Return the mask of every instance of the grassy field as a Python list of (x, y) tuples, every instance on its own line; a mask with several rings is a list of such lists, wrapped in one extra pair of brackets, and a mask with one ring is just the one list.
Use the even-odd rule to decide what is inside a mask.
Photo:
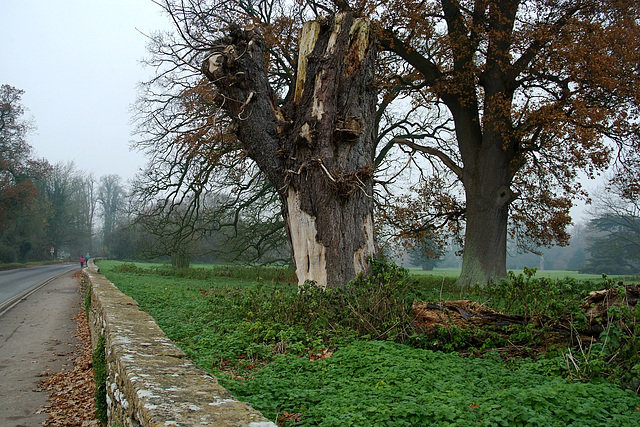
[[(568, 278), (584, 281), (592, 281), (598, 283), (603, 281), (602, 275), (594, 274), (586, 274), (575, 271), (567, 270), (537, 270), (534, 277), (542, 277), (554, 280)], [(432, 270), (423, 270), (420, 268), (405, 268), (411, 275), (420, 276), (430, 276), (436, 278), (457, 278), (460, 274), (460, 268), (439, 268), (437, 267)], [(146, 268), (156, 268), (169, 267), (169, 263), (147, 262), (133, 262), (134, 265)], [(234, 267), (217, 264), (194, 264), (193, 268), (211, 269), (232, 268)], [(632, 277), (617, 275), (611, 275), (610, 278), (617, 280), (621, 280), (632, 281), (630, 280), (640, 281), (638, 276)], [(260, 271), (278, 269), (283, 267), (263, 266), (255, 266), (253, 269), (258, 275)], [(524, 274), (523, 270), (511, 270), (515, 275)]]
[[(548, 278), (554, 280), (568, 278), (579, 280), (587, 280), (597, 282), (602, 282), (603, 279), (601, 275), (593, 274), (584, 274), (576, 271), (564, 270), (537, 270), (535, 276)], [(408, 268), (409, 271), (412, 275), (456, 278), (460, 275), (460, 268), (434, 268), (433, 270), (427, 271), (417, 268)], [(628, 279), (627, 277), (618, 275), (613, 275), (609, 277), (617, 280), (620, 279)], [(517, 275), (525, 273), (523, 270), (508, 270)], [(637, 276), (634, 280), (638, 280)]]
[[(451, 277), (410, 275), (389, 266), (378, 268), (375, 276), (340, 291), (322, 292), (311, 288), (299, 293), (292, 270), (274, 268), (264, 269), (213, 266), (177, 271), (157, 265), (100, 261), (100, 271), (154, 317), (165, 333), (199, 365), (213, 373), (231, 392), (283, 426), (312, 426), (517, 425), (547, 426), (590, 425), (640, 426), (640, 396), (621, 386), (624, 372), (612, 372), (599, 357), (568, 359), (568, 347), (546, 348), (546, 354), (537, 352), (547, 333), (531, 325), (509, 328), (507, 339), (502, 331), (461, 330), (455, 327), (443, 328), (429, 335), (412, 330), (411, 305), (414, 299), (435, 300), (448, 295), (485, 301), (514, 313), (526, 312), (557, 316), (576, 309), (583, 294), (599, 286), (573, 279), (561, 282), (523, 277), (490, 290), (470, 290), (462, 295)], [(611, 358), (610, 351), (601, 346), (592, 348), (604, 357)], [(579, 365), (580, 371), (569, 370), (567, 360)], [(617, 349), (619, 358), (631, 359)]]

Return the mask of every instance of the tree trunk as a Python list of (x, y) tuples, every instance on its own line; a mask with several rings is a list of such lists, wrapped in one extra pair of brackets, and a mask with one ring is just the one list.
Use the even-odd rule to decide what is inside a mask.
[[(461, 286), (485, 285), (507, 277), (506, 264), (507, 229), (509, 206), (518, 196), (511, 190), (513, 151), (505, 144), (504, 134), (486, 128), (480, 145), (476, 145), (477, 150), (467, 150), (462, 177), (465, 189), (467, 216), (462, 271), (457, 283)], [(467, 148), (475, 145), (467, 140)]]
[(466, 197), (467, 219), (462, 267), (458, 282), (460, 286), (484, 285), (497, 282), (501, 279), (507, 277), (506, 259), (507, 251), (507, 225), (509, 214), (509, 206), (517, 196), (511, 189), (513, 152), (505, 142), (505, 132), (500, 132), (497, 127), (486, 126), (482, 137), (476, 139), (459, 137), (459, 143), (465, 144), (463, 159), (464, 165), (462, 176)]
[(185, 251), (176, 251), (171, 254), (171, 259), (172, 267), (176, 269), (182, 269), (190, 267), (190, 258), (191, 258), (190, 254)]
[(373, 197), (374, 119), (376, 99), (373, 75), (375, 56), (375, 42), (367, 20), (355, 17), (349, 13), (341, 13), (326, 21), (306, 23), (301, 33), (295, 91), (289, 102), (280, 108), (268, 81), (265, 67), (264, 40), (255, 30), (231, 29), (229, 38), (221, 39), (203, 65), (204, 74), (218, 87), (223, 108), (234, 120), (237, 136), (249, 155), (279, 191), (298, 278), (300, 286), (310, 279), (320, 286), (343, 286), (360, 272), (368, 269), (367, 257), (375, 256), (377, 250), (373, 225)]
[[(507, 228), (510, 204), (519, 196), (510, 189), (517, 164), (518, 157), (515, 151), (517, 144), (511, 121), (511, 105), (513, 94), (509, 81), (499, 67), (495, 66), (490, 69), (484, 83), (485, 94), (484, 109), (484, 121), (480, 119), (480, 108), (476, 101), (454, 105), (457, 137), (463, 164), (461, 176), (466, 198), (466, 224), (462, 271), (458, 281), (459, 286), (468, 286), (477, 284), (483, 286), (507, 277), (506, 262)], [(469, 86), (466, 93), (475, 93), (475, 87)]]
[(508, 206), (491, 200), (485, 200), (484, 203), (467, 204), (467, 218), (462, 269), (458, 284), (463, 287), (477, 284), (481, 286), (496, 282), (507, 276), (506, 267), (506, 247)]

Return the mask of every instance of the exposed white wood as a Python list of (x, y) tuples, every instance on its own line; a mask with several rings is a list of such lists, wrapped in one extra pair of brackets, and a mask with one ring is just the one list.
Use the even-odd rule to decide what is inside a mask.
[(214, 54), (210, 56), (207, 60), (208, 64), (208, 70), (211, 75), (215, 75), (216, 72), (223, 66), (224, 55), (219, 53), (218, 54)]
[(334, 21), (334, 27), (330, 36), (327, 47), (327, 51), (329, 54), (333, 54), (338, 35), (341, 29), (342, 23), (346, 15), (345, 11), (340, 13), (336, 14)]
[(308, 61), (308, 56), (313, 50), (320, 32), (320, 23), (316, 21), (309, 21), (304, 24), (299, 41), (299, 53), (297, 71), (297, 75), (294, 102), (297, 103), (301, 98), (306, 78), (306, 69)]
[(304, 138), (309, 144), (312, 144), (313, 140), (312, 139), (312, 132), (311, 127), (308, 122), (305, 122), (300, 131), (300, 137)]
[(365, 238), (365, 244), (354, 252), (353, 262), (356, 275), (362, 271), (365, 271), (367, 267), (367, 258), (375, 254), (376, 249), (375, 244), (375, 235), (373, 219), (372, 215), (369, 214), (364, 217), (363, 223)]
[(350, 29), (350, 38), (353, 42), (351, 44), (351, 49), (357, 49), (357, 54), (358, 62), (361, 62), (364, 58), (369, 45), (370, 35), (370, 21), (366, 18), (356, 18)]
[(321, 93), (324, 74), (325, 74), (324, 70), (323, 70), (317, 74), (315, 79), (314, 90), (313, 102), (312, 109), (312, 114), (318, 121), (322, 120), (322, 116), (325, 110), (324, 106), (324, 102), (319, 95)]
[(325, 255), (326, 249), (317, 239), (316, 218), (308, 214), (301, 209), (299, 196), (293, 188), (289, 187), (288, 191), (287, 202), (289, 229), (298, 280), (298, 285), (301, 286), (308, 280), (314, 280), (318, 286), (326, 287), (327, 283), (326, 258)]

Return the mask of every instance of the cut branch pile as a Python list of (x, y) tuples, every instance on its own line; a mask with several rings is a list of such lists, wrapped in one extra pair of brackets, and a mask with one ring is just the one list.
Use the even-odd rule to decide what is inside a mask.
[(484, 305), (475, 302), (471, 300), (459, 300), (436, 303), (430, 302), (421, 302), (415, 301), (412, 306), (415, 319), (414, 326), (418, 332), (425, 332), (437, 326), (446, 328), (453, 324), (462, 328), (491, 325), (498, 326), (507, 326), (513, 324), (524, 325), (528, 323), (524, 316), (510, 315), (503, 314)]
[(635, 307), (640, 298), (640, 285), (625, 285), (625, 292), (622, 297), (618, 291), (618, 288), (613, 288), (591, 292), (580, 307), (582, 308), (589, 321), (589, 325), (593, 328), (607, 323), (604, 320), (608, 318), (608, 309), (612, 306), (617, 306), (626, 305), (630, 307)]
[[(546, 326), (557, 331), (570, 331), (575, 330), (570, 318), (552, 319), (545, 316), (528, 317), (519, 315), (507, 315), (483, 305), (470, 300), (456, 300), (458, 301), (434, 302), (423, 302), (415, 301), (412, 306), (414, 317), (414, 327), (418, 333), (425, 333), (431, 331), (437, 326), (443, 328), (450, 328), (452, 324), (463, 329), (474, 327), (481, 327), (490, 326), (503, 327), (513, 325), (525, 325), (532, 324), (540, 328)], [(582, 335), (597, 337), (606, 327), (611, 320), (608, 314), (609, 308), (613, 306), (623, 306), (634, 307), (640, 299), (640, 285), (626, 285), (624, 289), (624, 295), (620, 295), (619, 288), (613, 288), (591, 292), (584, 300), (580, 306), (588, 320), (587, 329), (577, 331)]]

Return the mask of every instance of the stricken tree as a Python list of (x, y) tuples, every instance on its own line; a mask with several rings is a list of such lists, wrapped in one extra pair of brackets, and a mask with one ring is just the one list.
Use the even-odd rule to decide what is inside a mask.
[[(376, 247), (373, 229), (373, 178), (374, 134), (371, 118), (375, 110), (376, 92), (373, 82), (372, 64), (375, 57), (375, 44), (366, 19), (357, 19), (351, 14), (305, 25), (308, 35), (300, 38), (308, 56), (296, 61), (297, 44), (289, 47), (286, 63), (267, 67), (267, 55), (274, 53), (274, 44), (267, 41), (258, 27), (241, 29), (235, 24), (224, 38), (213, 27), (216, 15), (209, 9), (206, 15), (211, 21), (194, 19), (205, 3), (187, 2), (192, 7), (185, 9), (180, 5), (166, 5), (188, 40), (183, 50), (164, 40), (156, 44), (159, 51), (170, 44), (173, 51), (186, 53), (179, 65), (192, 64), (202, 48), (207, 47), (208, 57), (205, 69), (216, 85), (205, 85), (191, 80), (192, 87), (180, 91), (180, 101), (173, 104), (182, 116), (170, 114), (166, 105), (154, 111), (153, 130), (160, 115), (189, 125), (179, 129), (189, 129), (150, 142), (153, 152), (158, 153), (157, 147), (166, 142), (180, 154), (176, 157), (188, 160), (200, 153), (210, 153), (202, 165), (215, 165), (205, 179), (193, 180), (190, 172), (183, 182), (190, 182), (172, 194), (183, 194), (187, 187), (207, 188), (220, 177), (235, 176), (237, 186), (230, 192), (241, 206), (265, 190), (276, 194), (280, 203), (301, 284), (312, 279), (322, 286), (343, 286), (359, 272), (367, 269), (367, 258), (375, 255)], [(170, 175), (168, 187), (181, 180), (179, 173)], [(180, 162), (162, 161), (175, 172)], [(232, 16), (231, 3), (221, 6)], [(249, 160), (259, 174), (244, 165)], [(273, 68), (284, 71), (278, 78)], [(238, 179), (247, 169), (250, 174)], [(189, 113), (206, 111), (208, 115)], [(174, 74), (167, 81), (176, 82)], [(256, 185), (266, 180), (270, 185)]]
[(375, 58), (375, 42), (367, 20), (350, 13), (340, 13), (324, 22), (312, 21), (305, 24), (300, 37), (295, 92), (288, 102), (280, 105), (268, 79), (265, 64), (265, 40), (256, 29), (232, 27), (229, 36), (215, 42), (213, 50), (203, 64), (203, 72), (217, 87), (220, 106), (232, 117), (238, 139), (247, 152), (278, 190), (300, 284), (312, 279), (322, 286), (341, 286), (361, 271), (367, 270), (367, 257), (375, 255), (376, 249), (373, 227), (373, 180), (374, 132), (372, 118), (375, 112), (376, 92), (373, 86), (373, 62)]

